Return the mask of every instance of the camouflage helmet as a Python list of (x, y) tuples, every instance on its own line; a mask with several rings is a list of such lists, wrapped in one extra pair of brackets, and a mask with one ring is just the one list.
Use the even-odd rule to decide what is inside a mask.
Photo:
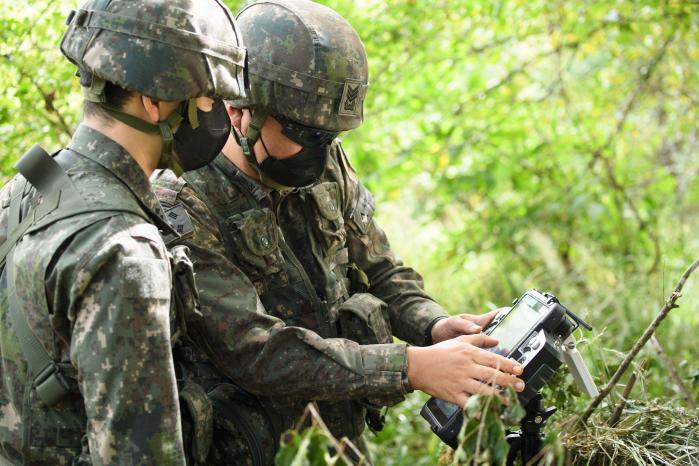
[(244, 70), (245, 54), (240, 33), (231, 13), (220, 0), (89, 0), (68, 18), (68, 28), (61, 41), (61, 52), (81, 70), (98, 78), (86, 96), (89, 100), (100, 101), (104, 80), (157, 100), (170, 101), (185, 100), (202, 96), (227, 99), (244, 96)]
[(248, 5), (236, 17), (248, 50), (249, 99), (239, 99), (232, 102), (237, 107), (252, 107), (255, 113), (264, 113), (305, 126), (335, 133), (359, 127), (363, 119), (363, 103), (368, 85), (368, 69), (365, 49), (357, 33), (343, 17), (331, 9), (308, 0), (263, 0)]

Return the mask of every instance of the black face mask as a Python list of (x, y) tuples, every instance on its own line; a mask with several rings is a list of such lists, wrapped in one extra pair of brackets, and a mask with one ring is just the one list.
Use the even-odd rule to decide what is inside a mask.
[(230, 134), (231, 128), (231, 123), (223, 101), (217, 100), (211, 110), (207, 112), (197, 109), (198, 127), (193, 128), (187, 114), (183, 115), (184, 119), (173, 136), (173, 151), (183, 171), (195, 170), (209, 164), (220, 152), (224, 146)]
[(327, 160), (330, 144), (324, 144), (317, 147), (305, 147), (298, 153), (288, 158), (282, 159), (275, 158), (268, 150), (261, 137), (259, 137), (267, 153), (268, 157), (259, 164), (259, 169), (273, 180), (281, 185), (291, 187), (305, 187), (317, 182), (324, 171)]

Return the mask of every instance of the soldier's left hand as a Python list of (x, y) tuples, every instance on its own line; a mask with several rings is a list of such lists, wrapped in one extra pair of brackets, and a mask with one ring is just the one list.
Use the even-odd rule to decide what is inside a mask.
[(462, 314), (443, 319), (434, 324), (431, 333), (433, 344), (460, 336), (480, 333), (490, 322), (502, 308), (480, 315)]

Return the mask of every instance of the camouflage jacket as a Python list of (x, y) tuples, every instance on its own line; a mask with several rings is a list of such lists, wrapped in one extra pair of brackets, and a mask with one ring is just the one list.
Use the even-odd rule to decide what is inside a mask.
[[(373, 196), (360, 184), (340, 145), (335, 142), (321, 183), (280, 195), (246, 176), (221, 154), (212, 164), (176, 180), (170, 172), (162, 172), (153, 180), (156, 193), (166, 208), (182, 203), (193, 226), (193, 234), (183, 242), (191, 248), (204, 317), (199, 340), (222, 371), (242, 387), (267, 399), (273, 409), (287, 417), (287, 424), (308, 400), (329, 400), (319, 406), (334, 433), (352, 437), (363, 429), (363, 415), (352, 414), (356, 407), (337, 407), (334, 402), (369, 398), (375, 401), (401, 399), (408, 390), (406, 346), (392, 343), (392, 334), (412, 344), (426, 345), (425, 331), (432, 319), (447, 313), (424, 293), (420, 276), (412, 269), (404, 266), (391, 250), (385, 235), (373, 219)], [(348, 422), (358, 429), (345, 429)]]
[[(5, 304), (0, 309), (0, 455), (14, 464), (44, 464), (184, 464), (178, 397), (171, 350), (170, 327), (171, 270), (167, 251), (156, 227), (142, 217), (151, 219), (163, 213), (143, 171), (123, 148), (97, 131), (82, 124), (77, 130), (69, 147), (76, 156), (67, 174), (87, 205), (103, 212), (87, 212), (57, 221), (23, 236), (13, 252), (17, 299), (31, 329), (53, 360), (58, 362), (74, 385), (72, 393), (53, 408), (45, 407), (31, 387), (31, 377)], [(19, 174), (0, 191), (0, 244), (7, 238), (9, 200), (23, 183)], [(106, 201), (139, 207), (144, 216), (121, 212), (104, 212)], [(40, 201), (40, 195), (28, 184), (24, 194), (23, 211)], [(0, 292), (7, 293), (6, 276), (3, 272)]]

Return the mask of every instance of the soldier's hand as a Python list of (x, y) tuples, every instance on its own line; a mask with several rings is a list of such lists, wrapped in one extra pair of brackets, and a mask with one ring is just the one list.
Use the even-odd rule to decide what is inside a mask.
[(431, 333), (433, 343), (438, 343), (444, 341), (463, 335), (478, 334), (488, 325), (498, 312), (504, 308), (500, 308), (481, 315), (461, 314), (437, 321), (432, 328)]
[(522, 373), (522, 366), (514, 361), (483, 349), (497, 345), (498, 339), (482, 334), (459, 337), (427, 347), (408, 347), (408, 379), (411, 387), (425, 392), (440, 399), (464, 406), (469, 396), (475, 394), (500, 394), (499, 390), (494, 385), (502, 387), (513, 386), (520, 393), (524, 388), (524, 382), (515, 376)]

